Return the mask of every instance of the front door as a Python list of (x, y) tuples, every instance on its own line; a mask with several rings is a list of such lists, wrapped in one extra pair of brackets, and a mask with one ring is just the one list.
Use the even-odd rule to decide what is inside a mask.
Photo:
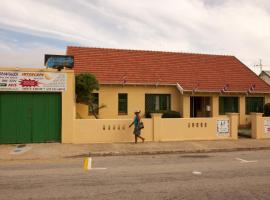
[(211, 97), (199, 96), (191, 96), (190, 99), (190, 116), (193, 117), (210, 117), (212, 116), (211, 111)]

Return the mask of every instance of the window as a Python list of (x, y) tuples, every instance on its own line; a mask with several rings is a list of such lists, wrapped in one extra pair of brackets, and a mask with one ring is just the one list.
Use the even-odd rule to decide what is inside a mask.
[[(93, 109), (94, 109), (96, 114), (99, 114), (99, 108), (98, 110), (99, 106), (99, 94), (97, 93), (92, 93), (91, 96), (92, 94), (91, 98), (92, 98)], [(93, 111), (90, 105), (89, 106), (89, 114), (92, 114)]]
[(264, 98), (262, 97), (246, 97), (246, 114), (249, 114), (251, 112), (261, 112), (261, 113), (263, 112)]
[(237, 108), (239, 107), (238, 104), (238, 97), (219, 97), (219, 114), (221, 115), (223, 115), (227, 112), (238, 112), (239, 109)]
[(119, 93), (118, 96), (118, 114), (121, 115), (126, 115), (128, 114), (127, 109), (128, 104), (128, 100), (127, 97), (129, 96), (125, 93)]
[(153, 112), (160, 112), (170, 110), (171, 104), (171, 95), (169, 94), (145, 94), (145, 111), (146, 113)]

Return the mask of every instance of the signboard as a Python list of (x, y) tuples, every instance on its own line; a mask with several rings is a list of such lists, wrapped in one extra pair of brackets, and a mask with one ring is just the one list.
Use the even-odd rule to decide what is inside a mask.
[(217, 135), (220, 136), (228, 136), (230, 132), (229, 127), (229, 120), (217, 120)]
[(65, 73), (61, 73), (39, 72), (18, 72), (4, 71), (0, 71), (0, 91), (27, 91), (48, 92), (61, 92), (66, 90), (66, 75)]
[(49, 68), (52, 68), (63, 69), (64, 67), (69, 68), (73, 68), (74, 64), (74, 56), (57, 55), (53, 55), (45, 54), (44, 65)]
[(265, 119), (264, 122), (264, 132), (265, 134), (269, 134), (270, 132), (270, 120)]

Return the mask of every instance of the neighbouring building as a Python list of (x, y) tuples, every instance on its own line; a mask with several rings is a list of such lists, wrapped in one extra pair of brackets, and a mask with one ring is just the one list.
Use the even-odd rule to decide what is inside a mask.
[(263, 80), (268, 84), (270, 85), (270, 71), (262, 71), (259, 75), (259, 77)]
[[(270, 101), (270, 86), (262, 80), (246, 66), (234, 56), (170, 52), (97, 48), (76, 47), (68, 46), (66, 54), (74, 56), (75, 62), (74, 69), (76, 73), (81, 73), (88, 72), (94, 74), (97, 78), (101, 86), (99, 91), (93, 93), (96, 106), (106, 106), (98, 111), (99, 118), (104, 119), (109, 119), (132, 118), (134, 110), (138, 109), (142, 111), (142, 114), (160, 112), (170, 110), (179, 111), (184, 118), (196, 118), (215, 117), (224, 115), (229, 112), (239, 113), (239, 125), (246, 125), (250, 123), (250, 112), (263, 112), (263, 105)], [(89, 108), (81, 104), (77, 104), (77, 113), (80, 118), (92, 118)]]

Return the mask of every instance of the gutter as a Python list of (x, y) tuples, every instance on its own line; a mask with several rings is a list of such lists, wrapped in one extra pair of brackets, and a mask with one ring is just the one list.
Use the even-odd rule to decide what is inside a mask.
[[(122, 86), (126, 85), (131, 86), (165, 86), (172, 86), (177, 87), (177, 89), (182, 95), (184, 92), (188, 92), (192, 93), (192, 90), (187, 90), (183, 89), (183, 87), (178, 83), (174, 84), (154, 83), (120, 83), (100, 83), (100, 85), (118, 85)], [(198, 93), (216, 93), (220, 94), (220, 90), (215, 91), (203, 90), (197, 90), (195, 94)], [(250, 94), (250, 95), (255, 94), (270, 94), (270, 91), (255, 91)], [(247, 91), (227, 91), (222, 95), (224, 95), (232, 93), (241, 93), (246, 94)]]

